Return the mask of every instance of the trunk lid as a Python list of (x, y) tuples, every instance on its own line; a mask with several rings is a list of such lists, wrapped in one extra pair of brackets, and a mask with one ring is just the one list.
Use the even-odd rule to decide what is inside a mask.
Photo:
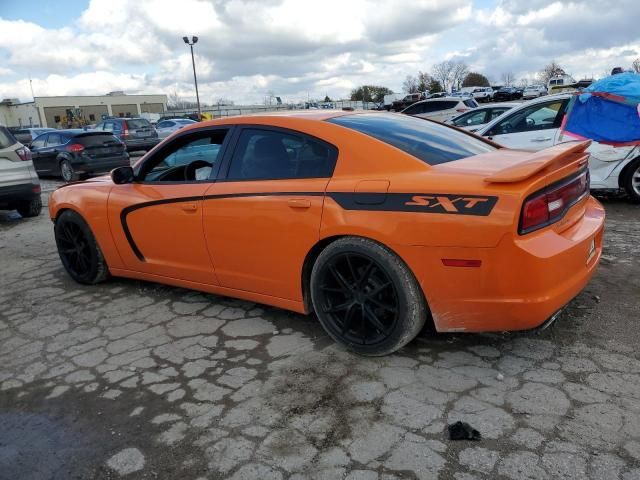
[(123, 143), (110, 133), (100, 132), (87, 132), (74, 137), (74, 143), (78, 143), (84, 146), (84, 153), (92, 158), (100, 158), (117, 156), (123, 154), (125, 150), (125, 147)]

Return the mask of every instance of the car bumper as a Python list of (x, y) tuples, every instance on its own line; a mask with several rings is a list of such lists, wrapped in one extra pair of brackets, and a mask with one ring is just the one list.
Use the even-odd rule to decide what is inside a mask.
[(124, 141), (125, 144), (128, 151), (137, 150), (147, 150), (152, 148), (156, 146), (160, 142), (160, 138), (151, 137), (153, 138), (135, 139), (128, 139)]
[(41, 195), (41, 188), (39, 184), (27, 183), (29, 184), (22, 184), (6, 186), (0, 186), (0, 205), (13, 205), (15, 202), (28, 201)]
[[(478, 332), (526, 330), (541, 326), (580, 293), (594, 274), (601, 256), (605, 214), (604, 209), (595, 198), (590, 197), (584, 205), (576, 208), (585, 208), (584, 216), (573, 225), (559, 233), (551, 227), (528, 235), (514, 237), (510, 235), (504, 237), (497, 247), (477, 249), (465, 248), (440, 248), (436, 253), (437, 258), (422, 258), (423, 264), (429, 264), (418, 277), (430, 306), (437, 330), (442, 331)], [(460, 267), (445, 267), (439, 259), (456, 258), (481, 259), (480, 268)], [(419, 259), (413, 258), (408, 262), (412, 264)], [(590, 252), (592, 241), (596, 247)]]
[(107, 172), (115, 168), (123, 166), (130, 166), (130, 159), (128, 155), (120, 155), (116, 157), (109, 157), (88, 159), (82, 158), (77, 161), (72, 162), (74, 170), (78, 173), (91, 174)]

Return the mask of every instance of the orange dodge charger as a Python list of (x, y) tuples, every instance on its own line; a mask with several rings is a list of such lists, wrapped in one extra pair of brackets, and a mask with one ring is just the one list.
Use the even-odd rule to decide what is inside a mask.
[(144, 156), (134, 167), (117, 167), (109, 176), (63, 186), (52, 194), (49, 207), (60, 257), (71, 278), (86, 285), (101, 282), (111, 275), (153, 281), (268, 304), (302, 313), (314, 312), (330, 336), (362, 355), (388, 355), (413, 339), (428, 320), (441, 332), (480, 332), (530, 329), (554, 320), (560, 309), (579, 293), (592, 276), (600, 258), (605, 214), (601, 205), (589, 195), (588, 142), (569, 142), (535, 153), (507, 149), (449, 126), (400, 114), (319, 111), (229, 118), (194, 124), (175, 133)]

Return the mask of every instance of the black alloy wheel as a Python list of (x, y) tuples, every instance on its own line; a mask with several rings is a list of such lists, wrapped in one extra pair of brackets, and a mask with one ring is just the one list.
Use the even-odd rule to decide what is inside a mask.
[(101, 251), (89, 227), (81, 216), (74, 211), (68, 210), (60, 215), (55, 224), (54, 231), (57, 248), (63, 265), (71, 277), (79, 283), (88, 284), (98, 283), (106, 279), (109, 274), (107, 266)]
[(321, 323), (330, 336), (340, 343), (363, 355), (385, 355), (400, 348), (414, 338), (423, 326), (428, 315), (428, 309), (421, 290), (413, 275), (404, 262), (384, 246), (367, 239), (355, 237), (345, 237), (329, 245), (318, 257), (312, 271), (311, 290), (314, 308)]

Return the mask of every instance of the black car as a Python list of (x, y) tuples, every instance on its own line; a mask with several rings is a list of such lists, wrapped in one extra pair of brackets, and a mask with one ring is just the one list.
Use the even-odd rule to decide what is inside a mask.
[(117, 167), (130, 165), (129, 156), (123, 143), (111, 133), (107, 132), (76, 130), (59, 130), (38, 136), (29, 146), (32, 153), (33, 163), (38, 174), (43, 175), (59, 176), (66, 181), (76, 180), (82, 175), (101, 173), (107, 172)]
[(127, 151), (134, 151), (149, 150), (159, 143), (158, 135), (155, 129), (148, 120), (141, 118), (108, 118), (97, 124), (94, 130), (100, 130), (111, 133), (118, 138), (125, 144)]
[(494, 93), (493, 101), (508, 101), (518, 99), (522, 99), (523, 91), (514, 87), (502, 87)]

